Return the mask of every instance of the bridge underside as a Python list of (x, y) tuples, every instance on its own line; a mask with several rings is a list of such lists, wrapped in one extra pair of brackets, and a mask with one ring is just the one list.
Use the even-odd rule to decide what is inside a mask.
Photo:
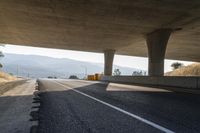
[(140, 0), (136, 1), (130, 0), (82, 0), (22, 0), (18, 1), (14, 0), (0, 0), (0, 43), (33, 46), (39, 47), (54, 48), (85, 51), (98, 52), (104, 52), (105, 58), (105, 75), (112, 75), (112, 65), (114, 54), (130, 55), (135, 56), (141, 56), (146, 57), (148, 54), (149, 62), (149, 76), (163, 76), (164, 70), (164, 58), (193, 61), (200, 62), (200, 15), (200, 0), (194, 0), (187, 1), (179, 0), (162, 0), (158, 1), (146, 0)]
[(146, 57), (148, 55), (146, 43), (146, 35), (158, 29), (165, 28), (169, 28), (174, 30), (171, 35), (166, 50), (166, 58), (200, 62), (200, 31), (200, 18), (199, 14), (200, 10), (200, 0), (194, 0), (187, 1), (177, 0), (164, 0), (160, 1), (144, 0), (135, 1), (131, 0), (62, 0), (22, 0), (18, 1), (12, 0), (0, 0), (0, 43), (4, 43), (30, 46), (54, 48), (76, 50), (96, 52), (102, 52), (107, 49), (114, 49), (117, 54)]

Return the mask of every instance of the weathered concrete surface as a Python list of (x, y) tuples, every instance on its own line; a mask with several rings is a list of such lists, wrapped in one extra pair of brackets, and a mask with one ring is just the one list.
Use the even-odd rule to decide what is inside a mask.
[(200, 0), (164, 0), (160, 1), (144, 0), (135, 1), (131, 0), (98, 0), (92, 1), (78, 0), (64, 0), (60, 1), (56, 0), (22, 0), (18, 1), (14, 0), (0, 0), (0, 42), (4, 43), (33, 46), (77, 50), (85, 51), (102, 52), (106, 49), (111, 49), (115, 48), (117, 54), (121, 54), (139, 56), (147, 56), (147, 49), (145, 43), (145, 36), (157, 29), (163, 28), (182, 29), (173, 33), (169, 41), (169, 45), (167, 47), (166, 58), (171, 59), (175, 59), (195, 61), (200, 61), (200, 32), (200, 19), (199, 15), (200, 9)]
[(30, 114), (32, 105), (33, 97), (33, 93), (35, 89), (35, 80), (30, 80), (18, 86), (10, 86), (11, 88), (2, 95), (0, 95), (0, 132), (3, 133), (29, 133), (30, 131), (30, 129), (33, 123), (30, 121), (29, 121), (31, 118), (29, 114)]
[(147, 85), (165, 86), (170, 87), (179, 87), (189, 89), (198, 89), (196, 90), (200, 91), (200, 86), (198, 85), (200, 81), (200, 77), (178, 77), (172, 76), (157, 77), (149, 76), (103, 76), (102, 79), (104, 81), (116, 82), (123, 83)]

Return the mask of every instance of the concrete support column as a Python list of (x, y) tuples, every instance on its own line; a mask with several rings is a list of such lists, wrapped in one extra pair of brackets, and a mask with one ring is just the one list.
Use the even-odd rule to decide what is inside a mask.
[(105, 50), (104, 53), (104, 75), (109, 76), (113, 75), (112, 74), (113, 61), (115, 52), (115, 50)]
[(159, 29), (147, 35), (146, 42), (147, 42), (148, 52), (148, 57), (149, 61), (148, 66), (149, 64), (148, 68), (149, 76), (163, 76), (164, 74), (164, 63), (165, 53), (167, 45), (170, 35), (172, 31), (172, 29)]

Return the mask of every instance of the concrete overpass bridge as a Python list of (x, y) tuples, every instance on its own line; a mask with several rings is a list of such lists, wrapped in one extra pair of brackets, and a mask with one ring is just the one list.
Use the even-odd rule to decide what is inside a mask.
[[(149, 87), (102, 82), (86, 81), (83, 80), (43, 79), (24, 81), (15, 81), (19, 83), (10, 83), (6, 85), (0, 85), (0, 90), (7, 91), (2, 96), (0, 92), (0, 133), (27, 133), (30, 127), (31, 133), (64, 133), (68, 132), (73, 133), (108, 133), (158, 133), (162, 132), (169, 133), (200, 133), (200, 98), (199, 94), (200, 82), (200, 77), (171, 77), (163, 76), (164, 71), (164, 59), (174, 59), (200, 62), (200, 0), (0, 0), (0, 43), (30, 46), (97, 52), (104, 53), (105, 57), (105, 67), (103, 80), (115, 82), (130, 82), (135, 84), (150, 85)], [(114, 54), (149, 57), (149, 76), (138, 77), (136, 76), (111, 76)], [(178, 93), (173, 93), (178, 91), (194, 93), (196, 94)], [(162, 90), (160, 86), (166, 86)], [(31, 120), (34, 124), (31, 128)], [(160, 87), (151, 87), (157, 85)]]
[(148, 57), (149, 59), (149, 76), (162, 76), (164, 72), (164, 58), (170, 59), (185, 60), (199, 62), (200, 58), (200, 0), (194, 0), (187, 1), (179, 0), (139, 0), (135, 1), (131, 0), (61, 0), (60, 1), (56, 0), (1, 0), (0, 3), (0, 43), (50, 48), (54, 48), (76, 50), (95, 52), (103, 52), (105, 56), (105, 75), (111, 75), (114, 54)]

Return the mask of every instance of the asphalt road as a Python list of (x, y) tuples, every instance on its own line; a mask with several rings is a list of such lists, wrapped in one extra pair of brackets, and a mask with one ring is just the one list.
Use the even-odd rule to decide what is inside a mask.
[(39, 88), (41, 92), (41, 107), (39, 113), (39, 122), (38, 133), (158, 133), (163, 132), (196, 133), (200, 133), (200, 96), (198, 95), (183, 93), (178, 93), (156, 88), (142, 87), (130, 85), (110, 84), (98, 82), (91, 82), (75, 80), (57, 80), (39, 79)]

